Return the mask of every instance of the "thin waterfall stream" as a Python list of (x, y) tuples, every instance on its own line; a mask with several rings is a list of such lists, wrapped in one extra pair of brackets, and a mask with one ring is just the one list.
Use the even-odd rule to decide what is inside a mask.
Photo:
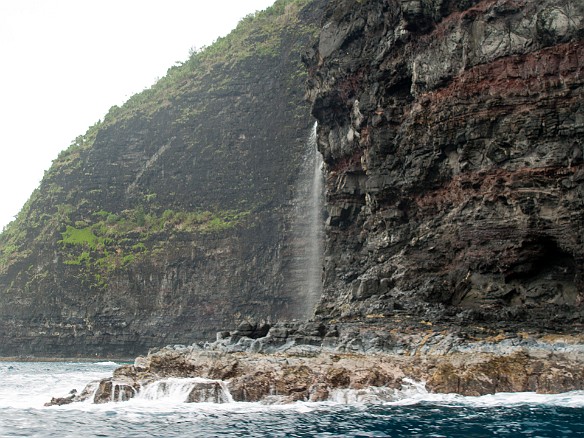
[(309, 241), (307, 263), (307, 289), (311, 308), (312, 310), (320, 298), (322, 291), (322, 273), (324, 230), (323, 210), (324, 208), (324, 190), (323, 159), (317, 147), (316, 136), (316, 131), (317, 125), (315, 123), (309, 139), (309, 149), (312, 153), (312, 176), (310, 200), (308, 208), (309, 212), (308, 237)]
[(304, 160), (295, 189), (295, 216), (291, 231), (293, 251), (293, 257), (290, 280), (299, 297), (299, 313), (301, 317), (310, 317), (314, 311), (316, 305), (320, 299), (322, 291), (322, 274), (324, 239), (324, 184), (323, 161), (322, 156), (317, 148), (316, 135), (317, 124), (315, 123), (307, 140)]

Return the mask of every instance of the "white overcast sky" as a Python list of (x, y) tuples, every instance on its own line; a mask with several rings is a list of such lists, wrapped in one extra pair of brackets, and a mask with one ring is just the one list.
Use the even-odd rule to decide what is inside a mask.
[(169, 67), (188, 58), (190, 49), (210, 44), (219, 36), (227, 35), (245, 15), (270, 6), (275, 0), (0, 0), (0, 230), (17, 214), (60, 151), (68, 147), (72, 140), (105, 115), (111, 105), (120, 105), (132, 95), (152, 85), (157, 77), (163, 77)]

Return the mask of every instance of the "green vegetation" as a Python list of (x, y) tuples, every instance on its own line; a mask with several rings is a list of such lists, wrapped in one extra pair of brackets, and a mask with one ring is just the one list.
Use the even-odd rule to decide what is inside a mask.
[[(25, 242), (27, 235), (27, 223), (26, 218), (31, 215), (31, 207), (33, 203), (39, 196), (39, 192), (37, 188), (33, 193), (14, 220), (5, 227), (0, 235), (0, 273), (4, 272), (10, 265), (26, 257), (30, 254), (30, 250), (26, 248)], [(32, 227), (36, 225), (33, 220)]]
[(53, 165), (49, 171), (50, 174), (54, 174), (60, 171), (63, 171), (67, 174), (71, 174), (81, 164), (80, 157), (81, 151), (88, 149), (92, 146), (100, 129), (104, 124), (100, 121), (89, 128), (84, 135), (81, 135), (76, 138), (67, 149), (63, 150), (59, 155), (56, 160), (53, 161)]
[[(103, 120), (90, 127), (85, 134), (77, 137), (66, 150), (60, 153), (38, 189), (33, 193), (16, 218), (0, 233), (0, 274), (24, 261), (41, 245), (52, 246), (57, 239), (65, 264), (85, 270), (95, 277), (96, 284), (103, 286), (109, 272), (134, 263), (156, 250), (157, 246), (179, 233), (209, 234), (228, 230), (243, 222), (252, 206), (242, 201), (238, 206), (242, 211), (201, 211), (195, 212), (166, 210), (161, 215), (155, 193), (144, 193), (139, 201), (148, 208), (140, 207), (115, 213), (100, 211), (87, 218), (88, 213), (93, 207), (90, 203), (106, 188), (93, 188), (82, 194), (79, 187), (70, 187), (65, 183), (69, 174), (82, 175), (85, 156), (93, 145), (100, 132), (135, 116), (147, 119), (156, 112), (173, 105), (179, 115), (174, 123), (181, 124), (194, 123), (205, 108), (181, 104), (180, 97), (190, 93), (229, 93), (233, 69), (240, 70), (243, 62), (258, 64), (282, 56), (298, 58), (298, 72), (281, 81), (296, 80), (305, 73), (298, 56), (307, 37), (316, 34), (317, 28), (300, 21), (298, 14), (311, 0), (277, 0), (271, 8), (246, 16), (229, 35), (214, 42), (211, 46), (192, 52), (188, 60), (171, 67), (165, 76), (150, 88), (132, 97), (121, 107), (113, 106)], [(287, 35), (294, 35), (288, 41)]]
[(98, 246), (102, 246), (106, 244), (106, 239), (102, 237), (97, 237), (94, 233), (91, 227), (87, 227), (80, 229), (75, 228), (71, 226), (67, 226), (66, 231), (62, 233), (63, 238), (60, 242), (71, 245), (82, 245), (87, 247), (92, 250), (96, 250)]
[(205, 234), (219, 232), (233, 228), (242, 223), (245, 218), (249, 216), (249, 211), (190, 212), (166, 210), (159, 216), (153, 213), (146, 213), (141, 206), (133, 210), (127, 210), (118, 215), (102, 210), (94, 213), (92, 221), (78, 221), (74, 225), (67, 225), (65, 231), (61, 232), (62, 239), (58, 242), (64, 257), (64, 264), (79, 267), (84, 273), (86, 278), (94, 277), (91, 286), (104, 287), (109, 274), (134, 263), (154, 251), (163, 247), (168, 240), (178, 233), (190, 233)]
[(219, 38), (215, 43), (198, 53), (193, 54), (187, 63), (209, 67), (218, 63), (231, 63), (252, 56), (273, 56), (279, 53), (281, 37), (286, 29), (301, 25), (298, 19), (298, 11), (310, 1), (308, 0), (278, 0), (270, 7), (263, 11), (247, 15), (239, 23), (236, 29), (224, 38)]
[[(265, 10), (250, 14), (241, 20), (236, 28), (229, 35), (218, 39), (211, 45), (192, 52), (188, 60), (169, 68), (166, 75), (149, 88), (133, 96), (121, 107), (113, 106), (105, 117), (104, 126), (140, 114), (146, 117), (161, 109), (170, 107), (174, 99), (188, 90), (198, 90), (212, 91), (213, 87), (228, 85), (228, 78), (224, 78), (227, 82), (221, 82), (220, 76), (241, 62), (251, 57), (255, 57), (257, 62), (261, 62), (256, 58), (280, 56), (283, 35), (294, 34), (297, 41), (300, 34), (315, 35), (318, 28), (306, 24), (299, 20), (298, 12), (312, 0), (277, 0), (273, 5)], [(204, 78), (211, 73), (212, 81), (204, 84)], [(303, 67), (299, 66), (299, 71), (303, 71)], [(303, 49), (299, 45), (298, 50)]]

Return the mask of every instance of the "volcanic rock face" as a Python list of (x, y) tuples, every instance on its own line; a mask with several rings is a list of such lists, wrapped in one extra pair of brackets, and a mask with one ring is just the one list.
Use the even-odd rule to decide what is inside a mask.
[(102, 122), (93, 127), (60, 155), (15, 222), (0, 236), (0, 355), (74, 356), (113, 355), (127, 357), (145, 353), (150, 347), (210, 339), (220, 328), (233, 328), (245, 318), (299, 318), (307, 316), (301, 284), (291, 273), (295, 249), (303, 242), (291, 242), (289, 230), (294, 219), (294, 187), (306, 154), (306, 142), (314, 122), (302, 92), (306, 74), (300, 56), (316, 35), (324, 1), (279, 0), (272, 8), (244, 19), (233, 33), (168, 72), (156, 85), (131, 99), (121, 108), (113, 107)]
[(333, 1), (326, 12), (319, 41), (305, 61), (309, 69), (308, 95), (313, 102), (313, 114), (318, 120), (318, 144), (326, 162), (328, 222), (325, 261), (324, 295), (316, 313), (323, 318), (360, 318), (366, 316), (396, 321), (412, 318), (531, 325), (538, 327), (576, 327), (583, 322), (584, 276), (584, 3), (570, 0), (362, 1)]

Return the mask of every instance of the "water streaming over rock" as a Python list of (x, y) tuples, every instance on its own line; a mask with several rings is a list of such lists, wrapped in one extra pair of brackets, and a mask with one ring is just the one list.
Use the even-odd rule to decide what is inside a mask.
[(183, 402), (192, 403), (233, 403), (233, 399), (224, 381), (212, 380), (200, 378), (168, 378), (157, 381), (145, 386), (137, 395), (137, 399), (155, 400), (167, 399), (179, 403)]
[(298, 291), (299, 301), (299, 317), (310, 317), (322, 293), (322, 277), (324, 226), (324, 184), (323, 161), (322, 156), (317, 149), (316, 136), (317, 125), (315, 123), (306, 141), (305, 155), (295, 188), (294, 207), (295, 214), (293, 223), (290, 231), (293, 255), (290, 270), (290, 281), (293, 287)]

